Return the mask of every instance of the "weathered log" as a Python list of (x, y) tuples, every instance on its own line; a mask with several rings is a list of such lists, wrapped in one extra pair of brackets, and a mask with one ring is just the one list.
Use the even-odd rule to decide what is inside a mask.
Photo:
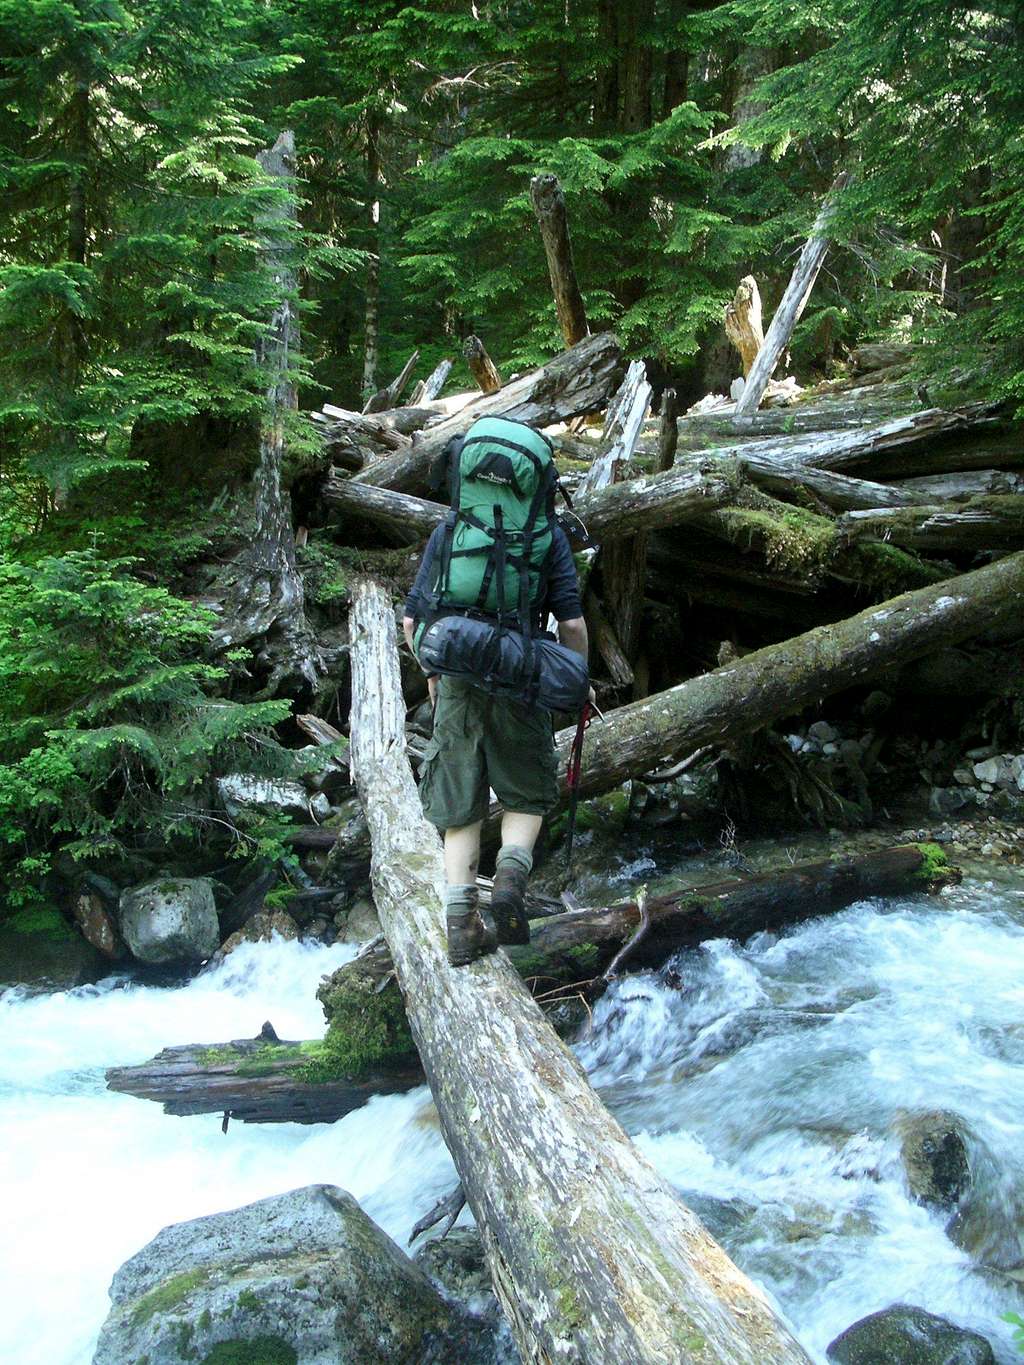
[(389, 385), (373, 394), (367, 401), (362, 411), (364, 415), (383, 411), (394, 407), (401, 393), (405, 387), (419, 357), (419, 350), (415, 349), (397, 376)]
[(470, 335), (465, 340), (463, 346), (463, 355), (481, 391), (485, 394), (494, 393), (502, 387), (502, 380), (481, 339), (475, 335)]
[[(835, 472), (898, 479), (924, 466), (921, 472), (940, 472), (945, 469), (987, 467), (974, 461), (979, 453), (958, 447), (943, 459), (935, 438), (958, 438), (969, 432), (973, 435), (1000, 428), (1006, 420), (1006, 406), (996, 402), (976, 402), (959, 409), (926, 409), (859, 432), (836, 433), (821, 441), (808, 440), (792, 444), (786, 453), (790, 458)], [(1004, 458), (991, 463), (1007, 467), (1024, 463), (1024, 447), (1019, 434), (1011, 438)], [(763, 448), (758, 453), (765, 457), (773, 453)]]
[(909, 549), (947, 554), (981, 550), (998, 551), (1015, 550), (1024, 547), (1024, 495), (980, 497), (952, 507), (937, 505), (848, 512), (838, 519), (837, 528), (840, 535), (850, 541), (876, 540), (894, 544)]
[(835, 511), (844, 511), (913, 506), (924, 500), (924, 494), (917, 494), (905, 485), (891, 485), (838, 474), (795, 461), (766, 458), (755, 452), (740, 457), (740, 467), (745, 476), (757, 486), (782, 497), (803, 492)]
[(740, 354), (743, 376), (748, 377), (753, 363), (764, 342), (761, 301), (755, 277), (748, 275), (740, 281), (733, 299), (726, 307), (724, 319), (726, 335)]
[(751, 368), (734, 413), (734, 424), (739, 425), (758, 408), (780, 357), (787, 346), (794, 327), (805, 306), (828, 249), (827, 227), (836, 210), (835, 194), (846, 184), (847, 177), (844, 172), (837, 177), (820, 211), (775, 314), (764, 342)]
[(464, 433), (477, 418), (499, 413), (541, 428), (584, 414), (602, 409), (621, 376), (621, 350), (617, 338), (609, 332), (590, 336), (568, 351), (563, 352), (543, 367), (508, 383), (497, 394), (481, 395), (441, 422), (418, 435), (409, 451), (382, 460), (356, 475), (357, 480), (395, 489), (413, 489), (425, 482), (433, 461), (452, 437)]
[(629, 366), (621, 386), (609, 406), (602, 435), (602, 448), (581, 481), (577, 491), (577, 497), (583, 497), (615, 482), (620, 466), (630, 460), (637, 443), (643, 423), (650, 405), (652, 390), (647, 380), (645, 364), (641, 361), (633, 361)]
[(564, 195), (557, 177), (550, 173), (532, 177), (530, 188), (531, 199), (542, 237), (559, 324), (567, 347), (572, 347), (589, 333), (584, 305), (576, 274), (568, 225)]
[[(1024, 554), (1018, 553), (972, 572), (897, 597), (842, 621), (813, 629), (797, 637), (767, 647), (643, 701), (633, 702), (608, 713), (606, 724), (588, 729), (581, 781), (582, 793), (595, 793), (681, 757), (706, 744), (722, 742), (753, 731), (812, 702), (875, 678), (883, 671), (1018, 619), (1024, 603)], [(557, 742), (563, 779), (573, 731), (559, 731)]]
[(372, 829), (374, 894), (406, 1002), (409, 1021), (436, 1102), (441, 1125), (476, 1219), (499, 1300), (524, 1360), (582, 1362), (750, 1362), (806, 1362), (807, 1358), (756, 1288), (740, 1274), (603, 1108), (575, 1059), (555, 1036), (502, 953), (486, 957), (467, 968), (450, 969), (444, 951), (441, 849), (425, 819), (404, 753), (404, 720), (391, 601), (380, 588), (363, 582), (354, 589), (352, 766)]
[(1024, 475), (998, 469), (971, 469), (902, 480), (896, 487), (909, 494), (918, 505), (951, 502), (964, 502), (974, 497), (992, 495), (1024, 495)]
[(422, 403), (436, 399), (440, 394), (453, 366), (453, 360), (445, 358), (441, 360), (428, 377), (418, 383), (410, 396), (409, 402), (410, 406), (417, 406)]
[(421, 1069), (414, 1058), (395, 1066), (381, 1065), (352, 1079), (337, 1079), (326, 1059), (324, 1045), (317, 1042), (271, 1042), (260, 1038), (213, 1045), (193, 1044), (165, 1049), (146, 1064), (108, 1069), (106, 1075), (107, 1089), (162, 1103), (166, 1114), (181, 1115), (221, 1112), (242, 1122), (330, 1123), (361, 1106), (376, 1094), (401, 1093), (424, 1081)]
[[(288, 229), (295, 207), (287, 205), (270, 210), (260, 227), (264, 251), (283, 296), (257, 349), (256, 362), (266, 378), (265, 401), (259, 432), (259, 461), (252, 483), (254, 531), (245, 547), (218, 575), (218, 585), (205, 599), (218, 598), (222, 612), (211, 638), (218, 651), (262, 641), (262, 660), (269, 675), (262, 691), (272, 696), (287, 679), (291, 686), (314, 687), (323, 671), (323, 659), (306, 617), (303, 584), (296, 562), (290, 502), (281, 489), (281, 475), (286, 443), (286, 414), (297, 407), (297, 395), (291, 375), (291, 358), (298, 349), (298, 325), (292, 302), (298, 289)], [(257, 159), (266, 173), (290, 185), (295, 175), (294, 135), (285, 130), (271, 149), (258, 153)]]
[[(735, 486), (725, 474), (677, 466), (663, 474), (642, 477), (609, 486), (575, 500), (574, 509), (594, 538), (676, 524), (690, 519), (728, 499)], [(383, 522), (427, 534), (446, 517), (448, 509), (441, 503), (331, 474), (321, 488), (325, 502)]]
[[(950, 867), (939, 846), (910, 844), (853, 856), (845, 855), (688, 889), (645, 901), (649, 926), (642, 940), (630, 950), (629, 970), (660, 966), (676, 952), (714, 938), (747, 939), (762, 931), (774, 932), (810, 918), (835, 913), (862, 899), (935, 891), (960, 880), (960, 870)], [(573, 985), (602, 975), (622, 945), (632, 937), (641, 918), (638, 902), (630, 901), (602, 909), (579, 909), (532, 923), (530, 946), (508, 950), (513, 962), (538, 993), (553, 985)]]
[(671, 468), (674, 464), (678, 442), (678, 400), (675, 388), (667, 388), (662, 392), (660, 415), (658, 450), (656, 467), (659, 472), (663, 472)]

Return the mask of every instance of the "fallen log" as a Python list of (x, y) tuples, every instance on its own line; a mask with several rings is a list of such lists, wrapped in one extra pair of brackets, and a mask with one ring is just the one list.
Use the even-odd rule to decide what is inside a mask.
[(379, 1064), (356, 1078), (338, 1078), (321, 1042), (288, 1042), (258, 1038), (214, 1045), (193, 1044), (167, 1048), (145, 1064), (108, 1069), (106, 1073), (107, 1089), (162, 1103), (165, 1113), (182, 1116), (214, 1112), (246, 1122), (330, 1123), (364, 1104), (376, 1094), (401, 1093), (423, 1082), (422, 1070), (414, 1057), (393, 1065)]
[(847, 174), (841, 173), (836, 179), (818, 214), (809, 237), (794, 268), (790, 281), (774, 315), (765, 339), (751, 367), (742, 393), (738, 399), (733, 417), (734, 425), (740, 426), (759, 406), (779, 359), (787, 346), (794, 327), (802, 313), (828, 250), (827, 227), (836, 210), (836, 195), (847, 182)]
[(853, 370), (860, 373), (880, 370), (912, 361), (926, 351), (924, 345), (909, 343), (863, 343), (850, 353), (850, 365)]
[(463, 354), (468, 366), (482, 393), (491, 394), (502, 388), (502, 380), (481, 339), (474, 334), (465, 338), (463, 346)]
[(496, 393), (481, 395), (441, 422), (417, 435), (410, 449), (384, 459), (354, 476), (359, 481), (394, 489), (412, 490), (426, 481), (432, 463), (453, 436), (460, 435), (478, 418), (499, 413), (541, 428), (584, 414), (602, 409), (621, 376), (621, 350), (617, 338), (609, 332), (590, 336), (568, 351), (562, 352), (544, 367), (510, 382)]
[(404, 752), (404, 707), (400, 690), (393, 607), (387, 595), (373, 583), (356, 585), (352, 613), (353, 714), (351, 762), (373, 835), (373, 891), (406, 1002), (410, 1025), (438, 1108), (440, 1122), (480, 1231), (494, 1287), (524, 1360), (583, 1362), (732, 1362), (807, 1362), (807, 1358), (760, 1293), (735, 1267), (633, 1145), (593, 1094), (578, 1063), (553, 1033), (502, 953), (486, 957), (466, 968), (450, 969), (444, 950), (441, 851), (435, 834), (425, 821)]
[(795, 461), (766, 458), (756, 452), (740, 456), (740, 468), (750, 482), (776, 495), (785, 497), (802, 492), (834, 511), (872, 510), (878, 508), (911, 506), (925, 501), (925, 497), (904, 485), (892, 485), (839, 474)]
[(530, 195), (545, 251), (556, 311), (566, 347), (571, 347), (588, 335), (589, 330), (582, 296), (577, 279), (568, 225), (564, 194), (557, 177), (551, 174), (543, 174), (531, 178)]
[[(646, 476), (605, 487), (575, 500), (574, 511), (595, 539), (676, 524), (718, 505), (729, 497), (734, 485), (725, 474), (714, 472), (704, 473), (698, 468), (676, 466), (663, 474)], [(331, 474), (322, 485), (322, 496), (327, 503), (379, 521), (426, 535), (443, 520), (449, 509), (441, 503)]]
[(1024, 495), (980, 497), (952, 507), (936, 505), (847, 512), (838, 520), (837, 527), (839, 535), (849, 541), (883, 541), (911, 550), (947, 554), (977, 551), (1006, 551), (1024, 548)]
[[(383, 1055), (367, 1055), (374, 1069), (366, 1077), (336, 1078), (329, 1043), (252, 1040), (168, 1048), (143, 1065), (110, 1069), (107, 1088), (162, 1103), (167, 1113), (181, 1115), (223, 1111), (242, 1122), (331, 1122), (365, 1103), (373, 1093), (397, 1093), (423, 1083), (424, 1075), (410, 1038), (405, 1056), (394, 1054), (394, 1036), (360, 1018), (359, 1010), (371, 999), (376, 1010), (402, 1008), (387, 943), (378, 938), (354, 960), (325, 979), (318, 992), (331, 1020), (344, 1011), (343, 1026), (366, 1034)], [(839, 912), (858, 900), (933, 892), (960, 879), (958, 869), (950, 866), (936, 845), (908, 845), (805, 864), (695, 887), (647, 900), (649, 931), (629, 956), (629, 970), (662, 966), (675, 953), (710, 939), (728, 937), (743, 941), (761, 931), (778, 931), (806, 919)], [(553, 993), (574, 992), (601, 975), (638, 926), (638, 903), (626, 901), (609, 907), (577, 910), (532, 920), (530, 945), (508, 949), (512, 964), (534, 994), (553, 1000)], [(356, 982), (357, 1010), (349, 1012), (346, 996)]]
[[(899, 596), (837, 623), (817, 627), (797, 637), (764, 648), (668, 690), (609, 712), (605, 724), (588, 729), (580, 788), (583, 794), (601, 792), (631, 777), (672, 762), (706, 744), (720, 743), (756, 730), (829, 695), (872, 680), (886, 670), (1019, 619), (1024, 603), (1024, 553), (1014, 554), (985, 567)], [(563, 785), (566, 763), (574, 731), (568, 728), (556, 736)]]
[(910, 494), (918, 504), (962, 502), (978, 496), (1024, 494), (1024, 475), (998, 469), (973, 469), (902, 480), (896, 487)]

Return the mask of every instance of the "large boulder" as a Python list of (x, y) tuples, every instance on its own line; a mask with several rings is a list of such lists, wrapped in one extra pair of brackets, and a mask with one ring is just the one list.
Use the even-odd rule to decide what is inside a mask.
[(349, 1194), (333, 1185), (314, 1185), (237, 1209), (165, 1228), (116, 1273), (110, 1291), (113, 1306), (101, 1332), (93, 1365), (117, 1365), (144, 1360), (150, 1365), (218, 1364), (229, 1361), (255, 1365), (390, 1365), (401, 1361), (423, 1365), (491, 1365), (496, 1358), (491, 1328), (443, 1299), (421, 1270), (374, 1224)]
[(903, 1112), (897, 1116), (896, 1129), (900, 1139), (902, 1160), (911, 1194), (917, 1202), (932, 1208), (950, 1210), (955, 1208), (970, 1185), (971, 1172), (964, 1123), (954, 1114), (943, 1111)]
[(917, 1307), (897, 1304), (863, 1318), (844, 1331), (827, 1348), (828, 1359), (835, 1365), (996, 1365), (992, 1348), (985, 1338)]
[(203, 961), (215, 951), (220, 941), (219, 926), (211, 882), (204, 878), (163, 878), (123, 891), (120, 900), (120, 929), (131, 952), (140, 961), (152, 964), (185, 964)]
[(283, 911), (261, 910), (249, 918), (243, 926), (225, 940), (220, 949), (221, 955), (226, 955), (242, 944), (269, 941), (276, 936), (289, 942), (300, 938), (299, 927), (291, 916)]

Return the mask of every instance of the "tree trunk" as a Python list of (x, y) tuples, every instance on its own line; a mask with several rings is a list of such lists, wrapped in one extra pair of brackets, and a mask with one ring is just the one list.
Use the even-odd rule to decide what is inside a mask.
[(366, 137), (366, 213), (370, 247), (365, 286), (364, 360), (362, 382), (362, 395), (365, 401), (376, 391), (379, 335), (379, 308), (381, 253), (379, 217), (380, 213), (379, 189), (381, 167), (379, 142), (380, 128), (378, 120), (372, 114), (368, 121)]
[(964, 502), (976, 496), (997, 495), (1024, 495), (1024, 475), (996, 469), (980, 469), (906, 479), (895, 486), (910, 496), (913, 504), (950, 503)]
[(618, 339), (609, 332), (588, 337), (572, 349), (561, 353), (547, 365), (507, 384), (497, 393), (481, 396), (440, 423), (418, 434), (410, 450), (381, 460), (355, 476), (356, 480), (394, 489), (414, 489), (425, 484), (432, 464), (452, 437), (464, 433), (478, 417), (501, 414), (540, 428), (603, 408), (621, 376), (621, 353)]
[(502, 380), (481, 339), (473, 334), (464, 339), (463, 353), (469, 367), (483, 394), (493, 394), (502, 388)]
[(612, 682), (617, 688), (632, 687), (634, 680), (634, 673), (629, 661), (601, 606), (601, 602), (591, 590), (585, 594), (584, 606), (588, 632), (592, 647), (597, 653), (607, 669)]
[(589, 334), (584, 304), (576, 276), (563, 191), (556, 176), (547, 174), (533, 177), (530, 188), (531, 198), (543, 241), (557, 314), (566, 347), (571, 347)]
[[(1024, 554), (1016, 554), (964, 575), (897, 597), (841, 622), (815, 628), (802, 635), (765, 648), (659, 694), (611, 711), (605, 724), (591, 726), (586, 735), (580, 793), (597, 793), (686, 755), (703, 746), (747, 734), (836, 692), (870, 681), (884, 671), (1019, 618), (1024, 604)], [(574, 729), (560, 731), (557, 740), (563, 778)]]
[(352, 751), (354, 772), (372, 830), (374, 894), (406, 1003), (409, 1021), (436, 1102), (442, 1127), (481, 1234), (493, 1282), (524, 1362), (693, 1362), (806, 1363), (806, 1357), (756, 1288), (743, 1277), (635, 1148), (596, 1098), (576, 1060), (556, 1038), (502, 953), (460, 969), (449, 968), (444, 948), (442, 856), (436, 835), (424, 820), (404, 751), (404, 720), (391, 600), (378, 586), (362, 582), (355, 588), (352, 615), (353, 710)]
[[(296, 392), (289, 373), (290, 355), (298, 349), (298, 330), (294, 310), (296, 280), (286, 238), (281, 233), (281, 219), (295, 212), (289, 207), (279, 211), (262, 225), (267, 253), (283, 297), (274, 314), (265, 340), (258, 346), (257, 361), (267, 380), (265, 412), (259, 433), (259, 463), (252, 482), (256, 530), (251, 541), (222, 574), (220, 592), (224, 605), (222, 618), (212, 637), (218, 651), (264, 639), (258, 659), (270, 673), (263, 691), (271, 696), (281, 684), (314, 687), (322, 670), (322, 659), (305, 615), (303, 582), (296, 565), (290, 501), (281, 489), (281, 471), (285, 449), (285, 414), (298, 406)], [(294, 137), (290, 131), (282, 132), (272, 149), (257, 154), (264, 172), (291, 182), (294, 177)]]
[(902, 485), (886, 484), (845, 476), (796, 462), (766, 458), (755, 454), (742, 455), (739, 463), (742, 471), (753, 484), (777, 496), (792, 496), (802, 492), (834, 511), (844, 511), (915, 506), (927, 499)]
[(675, 460), (678, 443), (678, 400), (675, 388), (667, 388), (662, 392), (659, 431), (657, 466), (658, 472), (664, 472), (672, 468)]
[(725, 328), (727, 336), (739, 353), (744, 377), (748, 377), (752, 366), (764, 342), (761, 301), (755, 277), (748, 275), (741, 280), (732, 301), (725, 309)]
[(780, 357), (788, 344), (794, 327), (804, 308), (828, 249), (827, 226), (835, 211), (834, 195), (845, 185), (847, 177), (843, 173), (836, 180), (817, 217), (810, 237), (804, 247), (786, 290), (773, 318), (764, 342), (751, 368), (742, 394), (735, 407), (734, 423), (738, 425), (757, 410)]

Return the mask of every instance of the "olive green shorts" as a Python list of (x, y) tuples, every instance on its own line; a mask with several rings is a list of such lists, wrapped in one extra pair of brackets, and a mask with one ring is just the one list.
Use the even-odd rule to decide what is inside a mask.
[(441, 830), (472, 824), (486, 816), (492, 788), (505, 809), (519, 813), (543, 815), (555, 804), (558, 794), (551, 714), (513, 700), (497, 697), (456, 678), (439, 678), (433, 732), (420, 773), (420, 791), (425, 817)]

